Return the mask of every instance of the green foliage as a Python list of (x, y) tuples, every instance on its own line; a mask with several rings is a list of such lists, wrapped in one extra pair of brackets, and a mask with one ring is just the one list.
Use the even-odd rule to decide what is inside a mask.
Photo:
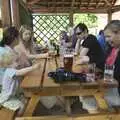
[(88, 27), (88, 28), (97, 27), (97, 21), (98, 19), (96, 15), (92, 14), (74, 14), (74, 20), (73, 20), (75, 25), (76, 25), (81, 22), (81, 23), (85, 23)]

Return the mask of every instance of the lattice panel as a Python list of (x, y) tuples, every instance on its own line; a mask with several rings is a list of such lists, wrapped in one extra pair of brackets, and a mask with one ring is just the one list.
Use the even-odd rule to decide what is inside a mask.
[(33, 15), (33, 26), (34, 36), (39, 44), (44, 45), (42, 46), (46, 46), (49, 40), (52, 40), (57, 42), (59, 39), (59, 37), (60, 31), (67, 28), (69, 24), (69, 16), (67, 15)]

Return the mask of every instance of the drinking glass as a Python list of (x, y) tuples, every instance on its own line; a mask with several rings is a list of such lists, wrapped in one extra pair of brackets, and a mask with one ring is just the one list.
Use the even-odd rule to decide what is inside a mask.
[(104, 75), (104, 80), (107, 81), (111, 81), (111, 83), (114, 79), (113, 80), (114, 70), (114, 65), (111, 65), (105, 64)]
[(94, 82), (95, 80), (95, 72), (96, 64), (95, 63), (91, 63), (89, 64), (88, 65), (88, 69), (86, 74), (86, 78), (87, 82)]
[(74, 54), (74, 50), (71, 48), (68, 48), (64, 49), (64, 56), (63, 61), (64, 65), (64, 69), (68, 71), (72, 71), (73, 60)]

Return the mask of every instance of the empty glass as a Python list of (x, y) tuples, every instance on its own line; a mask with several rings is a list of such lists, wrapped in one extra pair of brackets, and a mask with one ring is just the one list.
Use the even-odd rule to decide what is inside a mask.
[(105, 64), (104, 75), (104, 80), (107, 81), (113, 81), (114, 79), (113, 80), (114, 70), (114, 65), (111, 65)]

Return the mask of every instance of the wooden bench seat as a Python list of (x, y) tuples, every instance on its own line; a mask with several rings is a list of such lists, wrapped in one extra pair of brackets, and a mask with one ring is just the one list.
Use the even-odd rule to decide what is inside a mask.
[(5, 108), (0, 108), (0, 120), (14, 120), (14, 117), (16, 112)]
[(67, 117), (69, 116), (60, 115), (62, 116), (49, 116), (35, 117), (18, 117), (14, 120), (72, 120), (72, 117)]
[(83, 115), (79, 116), (81, 115), (75, 116), (70, 116), (72, 117), (68, 116), (62, 116), (64, 115), (58, 116), (46, 116), (42, 117), (44, 116), (40, 117), (18, 117), (14, 120), (120, 120), (120, 114), (111, 114), (107, 113), (109, 114), (104, 114), (102, 115), (98, 114), (89, 116), (87, 115)]

